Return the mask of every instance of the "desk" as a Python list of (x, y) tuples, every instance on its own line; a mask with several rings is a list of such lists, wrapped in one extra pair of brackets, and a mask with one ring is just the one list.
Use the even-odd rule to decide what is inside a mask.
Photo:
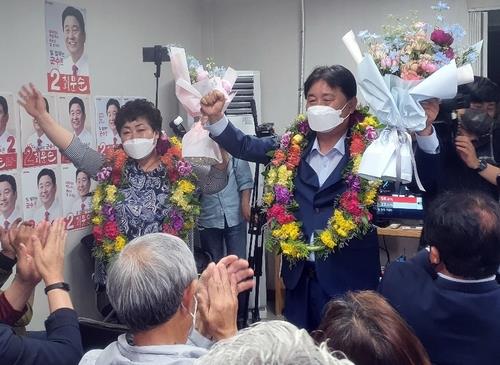
[(402, 237), (409, 238), (419, 238), (421, 237), (422, 229), (417, 228), (413, 227), (405, 228), (400, 227), (398, 228), (390, 228), (386, 227), (386, 228), (377, 227), (377, 235), (380, 236)]

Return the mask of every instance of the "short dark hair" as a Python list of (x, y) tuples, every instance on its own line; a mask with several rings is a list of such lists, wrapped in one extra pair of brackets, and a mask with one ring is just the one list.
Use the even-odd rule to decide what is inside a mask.
[(46, 111), (49, 112), (49, 104), (47, 98), (43, 97), (43, 98), (45, 102)]
[(78, 104), (81, 108), (83, 114), (86, 115), (84, 102), (83, 101), (81, 98), (75, 96), (75, 97), (72, 98), (69, 103), (68, 111), (70, 110), (72, 105), (74, 104)]
[(117, 99), (111, 98), (107, 101), (106, 108), (106, 113), (108, 109), (111, 105), (112, 105), (116, 106), (119, 111), (120, 107), (120, 104)]
[(475, 76), (474, 78), (474, 82), (464, 85), (465, 91), (467, 93), (470, 95), (471, 102), (480, 102), (478, 103), (487, 102), (500, 102), (500, 88), (496, 83), (485, 77)]
[(64, 22), (67, 16), (74, 16), (78, 22), (80, 26), (81, 31), (85, 34), (85, 26), (83, 14), (82, 15), (81, 11), (74, 7), (70, 6), (69, 6), (64, 9), (64, 10), (62, 14), (62, 26), (64, 30)]
[(423, 243), (434, 247), (439, 251), (440, 259), (445, 265), (447, 270), (452, 274), (467, 279), (482, 279), (496, 274), (500, 263), (500, 206), (493, 198), (479, 191), (451, 191), (438, 196), (430, 206), (424, 221), (424, 226), (422, 234)]
[(0, 95), (0, 105), (2, 108), (4, 113), (7, 114), (8, 114), (8, 104), (6, 98)]
[(90, 176), (87, 172), (82, 169), (78, 168), (76, 171), (75, 175), (75, 179), (76, 179), (79, 173), (84, 173), (90, 181)]
[(125, 123), (133, 121), (140, 117), (142, 117), (146, 119), (153, 130), (157, 132), (161, 132), (162, 124), (162, 117), (160, 111), (150, 102), (145, 99), (135, 99), (128, 102), (121, 107), (118, 112), (116, 118), (115, 123), (118, 133), (120, 133)]
[(312, 337), (319, 343), (326, 341), (330, 350), (343, 352), (347, 358), (357, 365), (398, 365), (402, 364), (415, 365), (430, 365), (430, 361), (424, 347), (406, 323), (383, 297), (372, 291), (363, 291), (359, 292), (348, 292), (344, 297), (330, 301), (325, 308), (325, 312), (317, 331), (312, 332)]
[(16, 193), (17, 191), (17, 184), (15, 179), (12, 175), (2, 174), (0, 176), (0, 182), (6, 182), (10, 184), (12, 190)]
[(52, 169), (44, 168), (38, 173), (37, 180), (37, 185), (42, 177), (45, 176), (49, 176), (49, 177), (54, 185), (56, 185), (56, 179), (54, 171)]
[(308, 77), (304, 84), (304, 94), (306, 98), (311, 87), (318, 81), (322, 80), (326, 82), (330, 88), (339, 88), (348, 100), (356, 96), (357, 92), (357, 87), (355, 78), (351, 71), (340, 65), (334, 65), (330, 66), (320, 66), (315, 68)]

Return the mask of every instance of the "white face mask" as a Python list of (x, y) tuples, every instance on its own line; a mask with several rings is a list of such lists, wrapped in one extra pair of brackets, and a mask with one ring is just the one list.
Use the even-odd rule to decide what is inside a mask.
[(147, 156), (152, 152), (156, 145), (155, 138), (148, 139), (146, 138), (137, 138), (131, 139), (123, 142), (123, 147), (128, 156), (134, 159), (139, 160)]
[(309, 126), (313, 131), (320, 132), (328, 132), (332, 130), (339, 125), (343, 123), (348, 116), (341, 118), (341, 114), (344, 109), (347, 105), (347, 102), (339, 111), (329, 106), (320, 105), (310, 106), (307, 110), (307, 115)]
[[(194, 306), (194, 310), (192, 314), (189, 310), (189, 313), (192, 317), (192, 326), (189, 332), (188, 336), (189, 338), (194, 330), (195, 330), (196, 326), (196, 315), (197, 311), (198, 303), (196, 296), (194, 296), (195, 305)], [(181, 306), (185, 308), (184, 304), (181, 303)]]

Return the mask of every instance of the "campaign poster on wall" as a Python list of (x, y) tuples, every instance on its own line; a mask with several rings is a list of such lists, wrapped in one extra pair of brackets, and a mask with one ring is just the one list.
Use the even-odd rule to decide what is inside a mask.
[(47, 80), (49, 92), (86, 94), (90, 94), (91, 89), (90, 85), (89, 66), (85, 48), (86, 44), (86, 10), (82, 8), (78, 7), (51, 1), (45, 1), (46, 48), (47, 52)]
[[(25, 168), (30, 167), (56, 165), (58, 162), (58, 149), (49, 139), (39, 124), (37, 120), (32, 117), (22, 108), (20, 108), (21, 129), (22, 166)], [(44, 95), (44, 99), (46, 110), (53, 115), (57, 115), (54, 96), (49, 95)]]
[(18, 164), (17, 155), (19, 143), (18, 132), (19, 121), (16, 102), (15, 104), (12, 93), (0, 93), (0, 171), (7, 170), (18, 169)]
[(62, 211), (60, 195), (61, 183), (60, 170), (59, 166), (50, 166), (48, 167), (38, 167), (23, 169), (22, 174), (22, 186), (24, 219), (28, 221), (40, 222), (44, 220), (51, 222), (55, 219), (62, 217)]
[(62, 190), (62, 198), (63, 212), (66, 224), (66, 229), (73, 230), (84, 228), (90, 225), (91, 221), (91, 204), (92, 198), (93, 182), (88, 174), (82, 170), (78, 170), (72, 165), (63, 165), (61, 168)]
[(22, 185), (20, 182), (17, 170), (5, 171), (0, 172), (0, 226), (6, 229), (8, 229), (15, 220), (23, 217), (22, 208), (22, 198), (21, 189)]
[(117, 113), (123, 103), (123, 98), (116, 96), (99, 96), (95, 97), (96, 129), (97, 150), (103, 154), (121, 144), (121, 140), (118, 134), (115, 123)]
[[(89, 97), (85, 96), (62, 95), (57, 97), (57, 102), (58, 120), (64, 128), (70, 131), (79, 138), (82, 143), (94, 149), (95, 149), (95, 143), (94, 124), (90, 107)], [(61, 157), (61, 163), (71, 163), (69, 159), (63, 154)]]

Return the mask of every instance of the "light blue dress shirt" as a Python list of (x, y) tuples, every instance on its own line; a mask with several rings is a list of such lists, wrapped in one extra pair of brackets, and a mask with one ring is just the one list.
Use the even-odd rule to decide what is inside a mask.
[(241, 202), (240, 193), (241, 191), (253, 188), (253, 179), (248, 161), (232, 158), (228, 162), (227, 172), (228, 170), (228, 182), (226, 187), (219, 192), (214, 194), (202, 194), (201, 199), (201, 213), (198, 220), (198, 224), (202, 227), (207, 228), (213, 228), (224, 229), (226, 220), (228, 227), (233, 227), (242, 223), (244, 219), (241, 213)]

